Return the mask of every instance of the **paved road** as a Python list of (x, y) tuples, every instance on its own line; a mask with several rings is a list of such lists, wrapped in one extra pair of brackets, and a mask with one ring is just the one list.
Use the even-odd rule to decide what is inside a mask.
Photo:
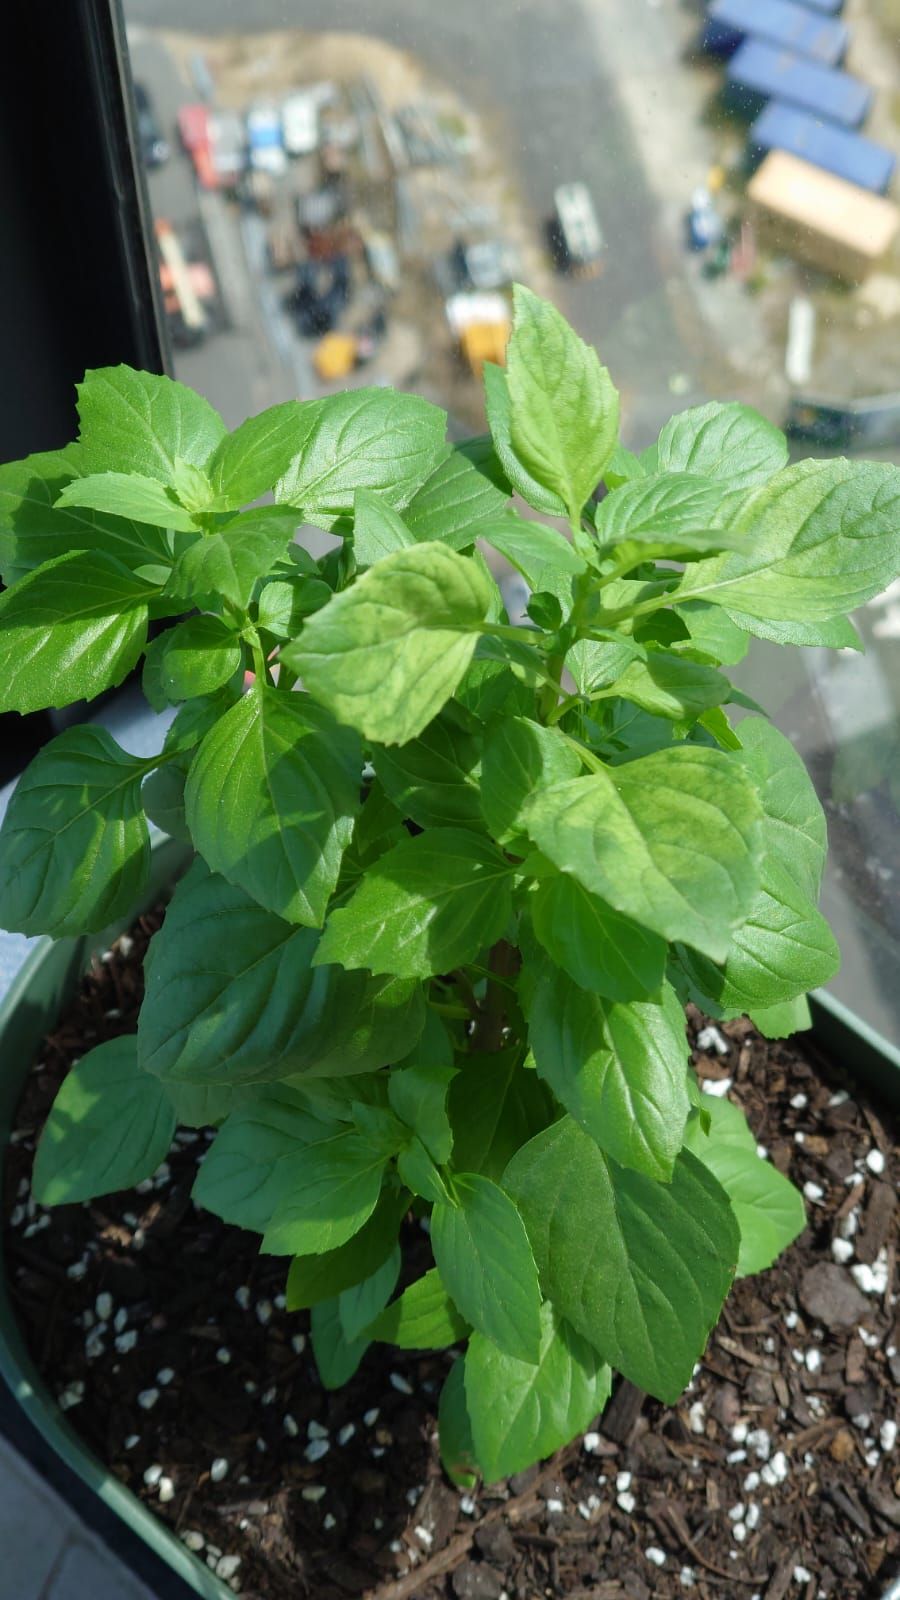
[[(705, 336), (699, 324), (685, 325), (683, 303), (677, 320), (666, 286), (679, 266), (669, 257), (659, 224), (658, 202), (649, 190), (615, 83), (624, 52), (640, 52), (651, 14), (647, 0), (471, 0), (342, 0), (338, 7), (330, 0), (125, 0), (128, 19), (152, 27), (189, 28), (192, 33), (255, 32), (289, 25), (375, 34), (417, 56), (431, 72), (449, 82), (487, 120), (505, 152), (514, 181), (529, 207), (537, 234), (550, 210), (555, 185), (579, 177), (589, 184), (610, 244), (607, 269), (599, 280), (560, 283), (559, 301), (584, 336), (598, 347), (625, 394), (627, 431), (632, 443), (647, 443), (674, 406), (668, 383), (673, 374), (697, 374), (699, 347)], [(604, 28), (610, 31), (610, 49), (604, 51)], [(694, 388), (678, 404), (700, 397)]]

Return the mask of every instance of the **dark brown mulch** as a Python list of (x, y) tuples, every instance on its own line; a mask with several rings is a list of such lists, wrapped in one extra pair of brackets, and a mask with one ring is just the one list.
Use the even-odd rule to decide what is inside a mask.
[(620, 1387), (598, 1431), (511, 1483), (462, 1497), (441, 1475), (435, 1447), (435, 1402), (451, 1354), (417, 1357), (374, 1346), (351, 1384), (333, 1395), (322, 1390), (306, 1345), (306, 1321), (283, 1310), (284, 1261), (257, 1255), (253, 1240), (193, 1207), (189, 1187), (210, 1135), (182, 1132), (154, 1182), (90, 1205), (45, 1212), (28, 1198), (34, 1140), (61, 1077), (74, 1058), (99, 1040), (133, 1029), (140, 995), (140, 959), (158, 917), (144, 919), (87, 977), (76, 1005), (46, 1043), (28, 1081), (6, 1167), (6, 1241), (14, 1302), (33, 1357), (87, 1444), (247, 1600), (339, 1600), (376, 1593), (379, 1600), (534, 1600), (543, 1594), (577, 1600), (670, 1600), (676, 1596), (857, 1600), (882, 1593), (900, 1553), (900, 1454), (893, 1438), (900, 1341), (896, 1273), (895, 1126), (812, 1050), (765, 1043), (748, 1024), (732, 1024), (696, 1051), (701, 1078), (734, 1094), (778, 1167), (808, 1189), (809, 1228), (771, 1273), (737, 1285), (688, 1394), (669, 1410)]

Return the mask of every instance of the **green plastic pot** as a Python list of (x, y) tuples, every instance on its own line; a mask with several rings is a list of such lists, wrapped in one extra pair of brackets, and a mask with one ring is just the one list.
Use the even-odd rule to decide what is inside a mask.
[[(233, 1592), (94, 1456), (77, 1435), (34, 1366), (17, 1325), (8, 1292), (5, 1264), (0, 1256), (0, 1372), (31, 1423), (61, 1460), (162, 1560), (203, 1600), (233, 1600)], [(0, 1007), (0, 1142), (6, 1147), (26, 1077), (40, 1043), (70, 1002), (96, 951), (104, 950), (133, 920), (133, 916), (99, 934), (79, 939), (41, 940), (27, 958)], [(186, 864), (185, 846), (166, 839), (153, 850), (150, 882), (143, 903), (152, 906), (171, 886)]]

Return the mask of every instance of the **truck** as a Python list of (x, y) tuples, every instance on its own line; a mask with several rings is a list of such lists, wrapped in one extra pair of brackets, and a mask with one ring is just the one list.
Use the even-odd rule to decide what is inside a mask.
[(748, 152), (751, 164), (756, 165), (769, 151), (779, 149), (799, 157), (874, 194), (886, 194), (897, 163), (894, 151), (861, 135), (822, 121), (806, 112), (778, 101), (771, 101), (749, 129)]
[(821, 270), (850, 282), (859, 282), (880, 265), (900, 231), (900, 211), (892, 201), (870, 193), (788, 152), (776, 149), (767, 155), (748, 186), (747, 194), (761, 237)]
[(846, 128), (859, 128), (867, 118), (874, 95), (870, 87), (843, 70), (826, 68), (792, 51), (781, 49), (755, 38), (747, 38), (730, 59), (726, 71), (725, 99), (729, 107), (755, 118), (769, 101), (776, 99)]
[(849, 41), (849, 30), (844, 23), (826, 18), (794, 0), (714, 0), (709, 8), (703, 34), (703, 47), (707, 52), (719, 55), (730, 55), (749, 37), (762, 39), (777, 47), (791, 50), (826, 67), (839, 66), (845, 57)]
[(445, 312), (450, 329), (456, 341), (461, 357), (474, 377), (480, 378), (486, 361), (505, 366), (506, 349), (512, 328), (510, 310), (507, 300), (502, 294), (494, 292), (463, 292), (450, 296), (445, 303)]

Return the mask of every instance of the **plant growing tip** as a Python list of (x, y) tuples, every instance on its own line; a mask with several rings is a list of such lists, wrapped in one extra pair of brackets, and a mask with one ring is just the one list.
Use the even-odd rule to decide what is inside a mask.
[[(34, 1188), (47, 1204), (79, 1200), (150, 1176), (180, 1119), (218, 1128), (195, 1188), (198, 1203), (262, 1236), (262, 1249), (288, 1258), (288, 1305), (313, 1310), (313, 1346), (326, 1384), (343, 1382), (374, 1338), (417, 1350), (462, 1345), (439, 1404), (442, 1460), (457, 1483), (512, 1474), (561, 1446), (603, 1409), (613, 1369), (669, 1402), (687, 1385), (735, 1273), (763, 1270), (803, 1227), (801, 1197), (757, 1152), (737, 1107), (702, 1103), (690, 1067), (682, 1004), (691, 999), (717, 1019), (748, 1012), (765, 1028), (803, 1020), (798, 998), (834, 973), (838, 952), (816, 905), (825, 854), (825, 818), (792, 745), (759, 715), (732, 726), (728, 707), (745, 703), (726, 675), (753, 636), (839, 647), (854, 637), (846, 615), (897, 575), (900, 471), (884, 464), (820, 460), (789, 466), (782, 434), (746, 406), (712, 404), (678, 414), (640, 457), (618, 444), (618, 398), (608, 373), (555, 309), (519, 287), (507, 367), (485, 371), (489, 437), (450, 446), (442, 412), (422, 399), (378, 389), (274, 407), (230, 433), (206, 401), (171, 380), (122, 367), (89, 373), (80, 389), (81, 434), (75, 446), (1, 468), (0, 710), (27, 711), (100, 695), (140, 661), (150, 704), (177, 709), (160, 756), (135, 759), (98, 727), (75, 727), (49, 742), (20, 781), (0, 832), (0, 920), (8, 929), (63, 936), (93, 931), (126, 914), (147, 881), (150, 821), (191, 843), (197, 855), (153, 941), (137, 1035), (90, 1051), (65, 1079), (39, 1145)], [(397, 1296), (398, 1244), (409, 1209), (429, 1216), (434, 1265)], [(525, 626), (511, 626), (482, 548), (510, 560), (533, 591)], [(304, 520), (340, 533), (341, 547), (316, 563), (293, 539)], [(148, 645), (149, 618), (183, 619)], [(539, 516), (514, 512), (515, 491)]]

